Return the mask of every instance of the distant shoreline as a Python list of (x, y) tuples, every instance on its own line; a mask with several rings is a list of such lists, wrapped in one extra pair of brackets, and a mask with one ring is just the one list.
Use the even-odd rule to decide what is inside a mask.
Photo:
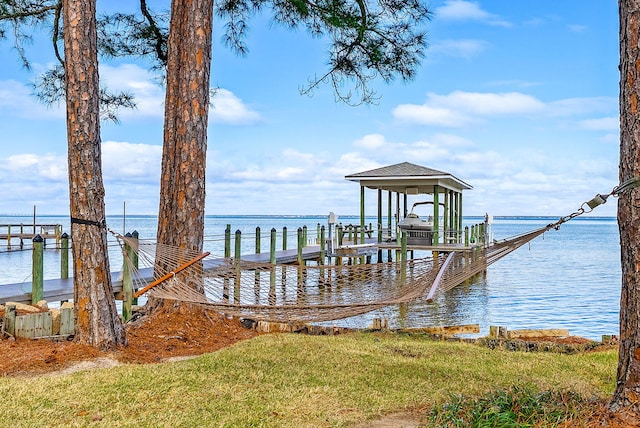
[[(300, 218), (310, 218), (325, 219), (329, 216), (320, 214), (298, 215), (254, 214), (245, 215), (233, 214), (226, 215), (214, 214), (216, 215), (208, 214), (204, 218), (242, 218), (246, 219), (257, 218), (289, 218), (293, 219)], [(563, 217), (562, 215), (524, 216), (494, 215), (492, 219), (497, 220), (505, 219), (510, 220), (518, 219), (527, 220), (543, 220), (550, 219), (554, 220)], [(608, 220), (617, 219), (617, 216), (590, 216), (582, 215), (571, 220)], [(68, 218), (69, 214), (38, 214), (36, 218)], [(127, 214), (125, 218), (157, 218), (157, 215), (147, 214)], [(0, 217), (13, 218), (19, 218), (24, 217), (33, 218), (32, 214), (0, 214)], [(349, 214), (347, 215), (339, 215), (340, 218), (360, 218), (359, 214)], [(484, 218), (484, 215), (465, 215), (463, 218), (473, 219)], [(123, 218), (123, 214), (108, 214), (106, 218)], [(373, 218), (378, 217), (375, 215), (367, 215), (366, 218)]]

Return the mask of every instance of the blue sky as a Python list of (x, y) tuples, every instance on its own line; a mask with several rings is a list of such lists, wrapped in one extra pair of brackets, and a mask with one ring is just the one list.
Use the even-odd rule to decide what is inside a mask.
[[(247, 41), (249, 52), (245, 57), (236, 56), (220, 43), (222, 22), (216, 20), (211, 85), (219, 88), (210, 114), (206, 214), (357, 214), (359, 205), (359, 186), (344, 179), (345, 175), (406, 161), (451, 173), (475, 187), (464, 194), (464, 215), (568, 215), (597, 193), (607, 193), (617, 184), (619, 151), (618, 91), (619, 73), (618, 13), (616, 0), (539, 0), (535, 2), (435, 0), (427, 2), (434, 13), (428, 28), (429, 49), (415, 81), (374, 84), (380, 99), (377, 105), (352, 107), (336, 103), (330, 87), (322, 87), (311, 97), (298, 94), (310, 77), (325, 72), (325, 43), (301, 33), (273, 27), (266, 16), (253, 21)], [(33, 66), (31, 72), (23, 69), (9, 39), (0, 42), (0, 98), (0, 214), (30, 213), (36, 204), (40, 214), (68, 214), (65, 113), (61, 106), (44, 107), (32, 96), (29, 81), (54, 61), (47, 44), (37, 38), (27, 51)], [(143, 64), (130, 60), (101, 63), (100, 76), (110, 89), (125, 89), (137, 95), (138, 109), (120, 114), (121, 124), (102, 122), (103, 166), (108, 214), (120, 214), (125, 201), (128, 213), (157, 214), (162, 136), (163, 91)], [(592, 214), (615, 215), (616, 203), (613, 198)], [(148, 2), (153, 7), (168, 7), (168, 1)], [(366, 193), (369, 207), (374, 202), (375, 191)]]

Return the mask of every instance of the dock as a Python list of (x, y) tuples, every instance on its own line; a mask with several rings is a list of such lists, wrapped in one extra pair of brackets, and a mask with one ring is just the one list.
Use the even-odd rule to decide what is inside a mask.
[[(44, 295), (43, 299), (49, 302), (56, 302), (74, 299), (74, 291), (73, 278), (58, 278), (54, 279), (43, 280)], [(0, 304), (7, 302), (14, 302), (26, 304), (31, 304), (31, 282), (24, 282), (22, 283), (4, 284), (0, 285)], [(297, 262), (298, 254), (297, 248), (288, 250), (276, 251), (276, 263), (281, 264), (289, 264)], [(302, 250), (303, 260), (308, 261), (318, 260), (321, 253), (320, 245), (305, 246)], [(257, 254), (249, 254), (241, 256), (241, 260), (251, 262), (270, 263), (270, 253), (259, 253)], [(117, 296), (123, 292), (122, 287), (121, 272), (117, 271), (111, 273), (112, 285), (114, 292)], [(141, 278), (150, 281), (153, 279), (153, 273), (151, 268), (144, 268), (139, 271)], [(215, 267), (218, 261), (214, 260), (205, 260), (205, 270), (210, 269)]]
[(6, 246), (8, 250), (11, 250), (14, 244), (14, 241), (19, 241), (19, 247), (23, 249), (25, 241), (31, 241), (38, 235), (43, 238), (46, 247), (47, 240), (54, 239), (58, 248), (59, 246), (61, 237), (63, 233), (62, 229), (62, 225), (58, 224), (0, 224), (0, 241), (6, 241)]
[[(371, 263), (377, 253), (377, 261), (391, 261), (393, 252), (399, 260), (402, 251), (409, 251), (412, 258), (414, 251), (446, 252), (455, 251), (469, 252), (476, 248), (479, 236), (478, 232), (479, 228), (475, 228), (471, 243), (467, 227), (465, 231), (465, 239), (454, 243), (433, 242), (432, 240), (416, 240), (404, 245), (387, 235), (382, 243), (375, 236), (372, 226), (360, 230), (356, 227), (338, 225), (335, 246), (332, 251), (324, 232), (324, 226), (318, 225), (317, 237), (307, 237), (306, 226), (298, 229), (297, 248), (286, 249), (286, 230), (281, 237), (283, 249), (276, 251), (273, 243), (270, 252), (260, 252), (260, 235), (258, 227), (254, 238), (256, 242), (256, 253), (240, 254), (240, 231), (236, 232), (235, 241), (232, 238), (229, 224), (225, 233), (225, 258), (231, 258), (233, 246), (234, 258), (244, 261), (256, 263), (294, 264), (312, 262), (318, 262), (324, 257), (335, 260), (336, 264), (342, 264), (344, 259), (351, 263)], [(40, 232), (43, 238), (56, 239), (58, 244), (55, 248), (64, 248), (68, 243), (68, 237), (61, 234), (62, 229), (60, 225), (0, 225), (0, 239), (7, 239), (9, 246), (12, 239), (33, 239), (33, 231)], [(58, 302), (74, 299), (73, 278), (66, 278), (68, 271), (61, 278), (42, 280), (43, 290), (43, 299), (49, 302)], [(0, 284), (0, 305), (8, 301), (27, 304), (32, 304), (32, 282)], [(118, 271), (111, 273), (113, 291), (117, 298), (121, 298), (123, 290), (122, 273)], [(140, 278), (148, 282), (154, 280), (152, 268), (141, 268), (139, 272)], [(216, 268), (222, 259), (204, 260), (205, 270)], [(275, 229), (271, 229), (271, 237), (275, 241)]]

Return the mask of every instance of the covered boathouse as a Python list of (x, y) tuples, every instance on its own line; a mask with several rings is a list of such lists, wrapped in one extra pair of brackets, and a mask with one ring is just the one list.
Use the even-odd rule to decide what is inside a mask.
[[(346, 180), (358, 182), (360, 186), (360, 243), (365, 244), (365, 189), (377, 190), (378, 245), (390, 241), (395, 237), (397, 232), (403, 231), (407, 232), (407, 243), (412, 246), (418, 246), (435, 250), (443, 250), (448, 246), (462, 244), (464, 239), (462, 221), (463, 191), (473, 189), (470, 185), (449, 173), (406, 162), (344, 176)], [(421, 214), (425, 214), (423, 219), (412, 211), (418, 205), (427, 205), (419, 210)], [(408, 210), (409, 198), (417, 200), (412, 206), (411, 211)], [(383, 224), (383, 210), (385, 204), (387, 224)]]

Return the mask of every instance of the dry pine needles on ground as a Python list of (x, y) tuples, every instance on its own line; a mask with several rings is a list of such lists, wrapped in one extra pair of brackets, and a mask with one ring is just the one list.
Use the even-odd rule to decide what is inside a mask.
[(0, 376), (35, 375), (61, 370), (80, 362), (102, 358), (107, 358), (124, 363), (158, 363), (174, 357), (193, 356), (214, 351), (252, 337), (257, 336), (257, 332), (244, 328), (238, 320), (200, 307), (188, 305), (182, 305), (169, 309), (161, 309), (134, 322), (126, 324), (128, 346), (109, 353), (101, 352), (92, 347), (67, 340), (54, 341), (47, 339), (32, 340), (28, 339), (10, 339), (0, 340)]

